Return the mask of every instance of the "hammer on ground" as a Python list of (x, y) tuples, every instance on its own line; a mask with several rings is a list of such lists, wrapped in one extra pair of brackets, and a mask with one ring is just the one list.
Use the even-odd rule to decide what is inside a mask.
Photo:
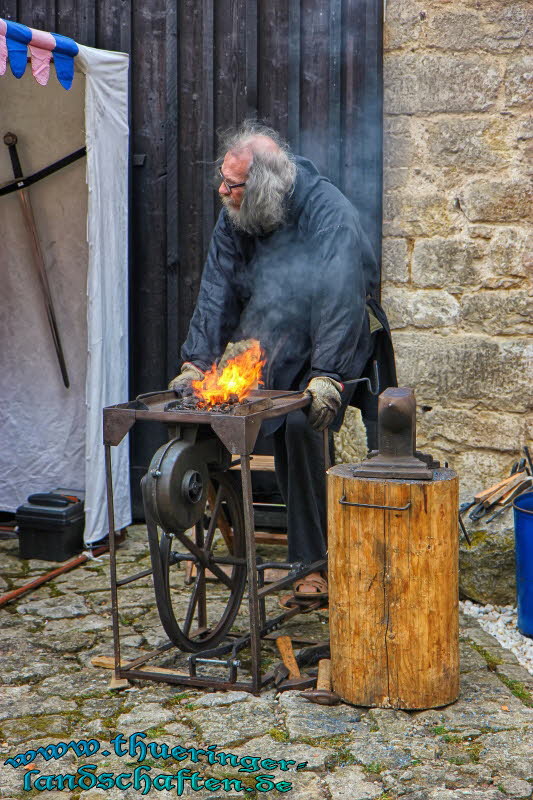
[(331, 661), (328, 659), (321, 659), (318, 664), (318, 673), (316, 689), (308, 690), (300, 693), (300, 696), (314, 703), (325, 705), (335, 705), (341, 702), (340, 698), (336, 693), (331, 690)]
[(289, 636), (283, 635), (276, 638), (276, 644), (284, 665), (288, 670), (288, 678), (291, 679), (300, 678), (301, 674), (294, 653), (291, 640)]
[(287, 678), (291, 681), (302, 677), (294, 652), (290, 636), (278, 636), (276, 639), (276, 646), (283, 662), (283, 668), (280, 669), (279, 674), (281, 677), (280, 683)]
[(291, 689), (306, 688), (313, 685), (315, 679), (310, 676), (302, 676), (292, 647), (292, 643), (289, 636), (283, 635), (276, 638), (276, 644), (282, 659), (283, 664), (278, 668), (275, 683), (279, 691), (283, 691)]

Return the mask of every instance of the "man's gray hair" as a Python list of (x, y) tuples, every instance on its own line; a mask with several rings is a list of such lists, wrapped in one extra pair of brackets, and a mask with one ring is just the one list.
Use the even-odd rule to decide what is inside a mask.
[[(247, 151), (251, 153), (252, 159), (240, 209), (232, 207), (230, 198), (222, 198), (229, 215), (236, 228), (253, 236), (264, 235), (280, 227), (285, 220), (287, 209), (287, 201), (294, 188), (296, 173), (296, 164), (288, 145), (276, 131), (258, 122), (246, 120), (237, 131), (228, 131), (222, 138), (222, 154), (229, 152), (236, 154)], [(266, 143), (265, 138), (272, 141)]]

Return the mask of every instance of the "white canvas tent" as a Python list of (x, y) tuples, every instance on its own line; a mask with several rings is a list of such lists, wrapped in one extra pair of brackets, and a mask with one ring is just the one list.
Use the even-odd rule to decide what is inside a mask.
[[(102, 408), (128, 399), (128, 268), (127, 264), (128, 92), (128, 55), (78, 46), (72, 87), (68, 92), (60, 85), (52, 68), (47, 86), (37, 83), (29, 68), (19, 80), (7, 69), (0, 77), (0, 186), (13, 179), (12, 164), (2, 136), (8, 131), (15, 132), (24, 176), (35, 172), (86, 144), (87, 156), (31, 186), (30, 193), (36, 225), (46, 265), (70, 381), (68, 390), (63, 384), (17, 191), (0, 198), (0, 509), (13, 510), (33, 493), (62, 487), (85, 490), (85, 543), (95, 542), (107, 534), (104, 461), (102, 438)], [(128, 445), (126, 439), (113, 453), (116, 525), (119, 529), (131, 523)]]

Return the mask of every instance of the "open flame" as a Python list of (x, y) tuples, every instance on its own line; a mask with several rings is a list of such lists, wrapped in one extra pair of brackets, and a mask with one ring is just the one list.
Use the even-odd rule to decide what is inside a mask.
[(199, 398), (199, 407), (208, 408), (224, 402), (241, 402), (261, 381), (262, 368), (265, 363), (259, 342), (255, 340), (246, 350), (228, 361), (225, 367), (220, 372), (214, 364), (202, 380), (193, 381), (192, 385), (195, 395)]

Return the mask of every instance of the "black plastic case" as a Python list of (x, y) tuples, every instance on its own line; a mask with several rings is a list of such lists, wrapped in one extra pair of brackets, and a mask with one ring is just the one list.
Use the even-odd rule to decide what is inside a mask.
[(19, 553), (21, 558), (62, 562), (82, 551), (84, 547), (83, 534), (85, 524), (84, 505), (84, 491), (59, 488), (53, 491), (34, 494), (28, 497), (28, 502), (17, 509), (16, 515), (19, 537)]

